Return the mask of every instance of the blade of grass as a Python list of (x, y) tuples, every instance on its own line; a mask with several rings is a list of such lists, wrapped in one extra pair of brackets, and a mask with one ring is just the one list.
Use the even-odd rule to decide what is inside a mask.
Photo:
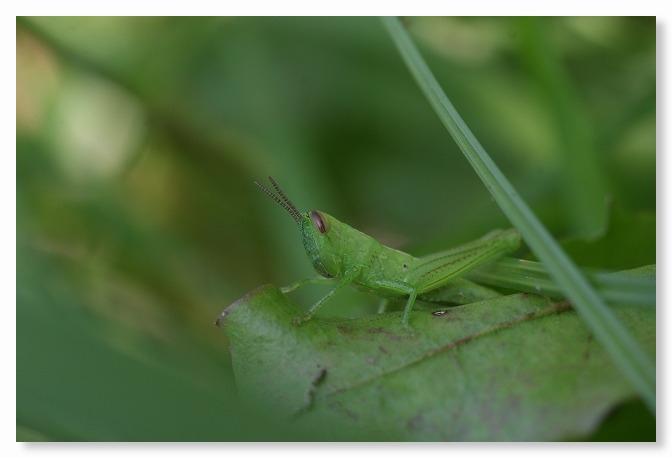
[(503, 211), (520, 232), (528, 245), (544, 265), (609, 354), (651, 410), (655, 413), (656, 396), (655, 383), (655, 365), (624, 325), (618, 320), (575, 265), (515, 190), (473, 135), (444, 93), (429, 68), (406, 32), (398, 18), (386, 17), (383, 22), (415, 79), (449, 132)]

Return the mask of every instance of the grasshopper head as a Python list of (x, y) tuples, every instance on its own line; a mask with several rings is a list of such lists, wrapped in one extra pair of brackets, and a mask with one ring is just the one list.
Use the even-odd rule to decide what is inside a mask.
[(280, 198), (258, 183), (254, 183), (287, 211), (299, 225), (303, 243), (310, 261), (317, 272), (321, 275), (327, 277), (339, 276), (341, 268), (339, 244), (341, 240), (339, 227), (343, 224), (326, 213), (315, 211), (304, 213), (299, 212), (293, 204), (286, 196), (274, 180), (269, 176), (270, 181), (280, 196)]
[(340, 229), (343, 224), (333, 217), (323, 212), (313, 210), (307, 213), (301, 215), (303, 220), (299, 223), (301, 230), (302, 240), (308, 257), (316, 271), (321, 275), (325, 277), (338, 277), (341, 273), (341, 263), (343, 251), (340, 245), (343, 239), (340, 235)]

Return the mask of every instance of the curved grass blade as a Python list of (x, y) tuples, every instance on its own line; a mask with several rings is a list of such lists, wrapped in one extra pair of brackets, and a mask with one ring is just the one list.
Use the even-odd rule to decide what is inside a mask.
[(399, 19), (394, 17), (384, 17), (383, 22), (415, 79), (443, 123), (502, 210), (519, 231), (528, 245), (548, 270), (551, 276), (560, 287), (620, 369), (641, 396), (651, 411), (655, 413), (656, 395), (655, 379), (656, 375), (655, 365), (624, 325), (619, 321), (580, 271), (531, 210), (485, 151), (459, 115), (443, 91), (429, 68), (406, 32)]

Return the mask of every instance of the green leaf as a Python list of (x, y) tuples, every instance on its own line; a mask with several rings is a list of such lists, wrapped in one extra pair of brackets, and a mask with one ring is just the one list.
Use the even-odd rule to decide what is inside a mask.
[[(608, 227), (604, 235), (598, 239), (588, 241), (577, 238), (565, 241), (563, 247), (576, 263), (582, 266), (598, 267), (602, 269), (624, 270), (639, 266), (656, 263), (656, 215), (651, 212), (628, 212), (618, 204), (613, 206)], [(614, 247), (634, 247), (634, 249), (614, 249)]]
[[(607, 414), (622, 402), (637, 396), (635, 392), (577, 314), (565, 302), (553, 304), (538, 296), (520, 294), (452, 308), (411, 313), (411, 331), (402, 326), (400, 312), (355, 319), (314, 318), (297, 328), (291, 321), (304, 313), (274, 286), (263, 286), (226, 308), (217, 322), (230, 339), (234, 371), (239, 392), (267, 413), (287, 419), (299, 429), (329, 431), (327, 439), (359, 437), (369, 440), (428, 440), (483, 441), (557, 440), (584, 437), (596, 429)], [(653, 358), (655, 350), (655, 309), (619, 306), (614, 311)]]

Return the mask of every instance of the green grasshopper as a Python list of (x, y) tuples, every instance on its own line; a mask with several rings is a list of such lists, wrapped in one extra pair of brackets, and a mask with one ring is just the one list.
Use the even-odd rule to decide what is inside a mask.
[(497, 292), (462, 278), (467, 273), (517, 248), (520, 243), (520, 235), (513, 229), (504, 231), (496, 230), (479, 239), (445, 251), (418, 258), (406, 253), (383, 245), (378, 241), (323, 212), (313, 210), (306, 213), (299, 212), (270, 175), (269, 180), (281, 197), (274, 194), (259, 183), (254, 183), (287, 211), (299, 225), (303, 243), (308, 257), (317, 273), (323, 277), (303, 279), (281, 290), (286, 293), (308, 283), (331, 283), (335, 285), (325, 296), (318, 300), (298, 322), (307, 321), (329, 298), (348, 285), (384, 298), (380, 312), (390, 299), (407, 299), (402, 320), (407, 327), (410, 313), (417, 298), (425, 301), (444, 303), (463, 304), (498, 297)]

